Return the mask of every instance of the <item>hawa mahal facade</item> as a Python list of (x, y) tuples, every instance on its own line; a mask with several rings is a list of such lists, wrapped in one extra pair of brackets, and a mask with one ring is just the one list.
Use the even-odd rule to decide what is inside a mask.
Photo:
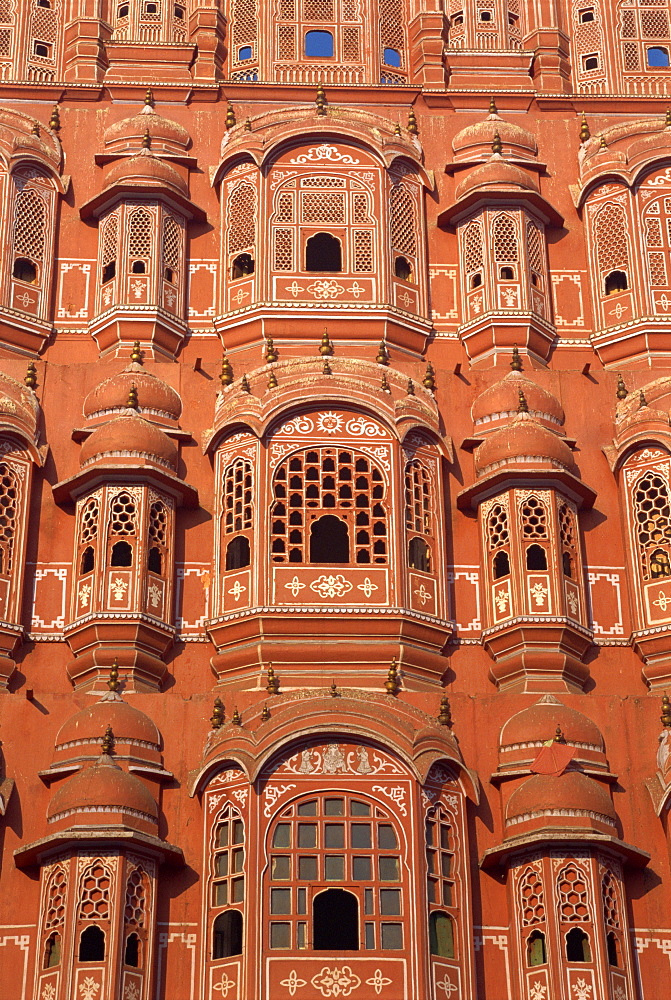
[(670, 970), (671, 631), (671, 2), (665, 0), (0, 0), (0, 993), (4, 1000), (654, 1000), (667, 996)]

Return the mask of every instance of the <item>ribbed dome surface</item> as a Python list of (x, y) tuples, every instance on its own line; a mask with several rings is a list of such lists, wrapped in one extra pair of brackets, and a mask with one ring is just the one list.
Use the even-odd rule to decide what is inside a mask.
[(506, 722), (501, 731), (500, 738), (501, 749), (511, 746), (529, 744), (541, 744), (555, 737), (556, 727), (559, 726), (567, 743), (590, 747), (600, 751), (603, 751), (603, 739), (599, 728), (589, 719), (581, 713), (560, 703), (539, 702), (519, 712)]
[(97, 824), (104, 826), (110, 823), (110, 813), (125, 813), (124, 820), (128, 825), (140, 827), (156, 823), (158, 816), (157, 803), (146, 785), (138, 778), (125, 772), (108, 756), (102, 755), (94, 762), (63, 783), (53, 795), (47, 813), (48, 821), (68, 820), (67, 825)]
[(158, 752), (160, 744), (160, 734), (154, 722), (145, 714), (118, 697), (113, 700), (101, 700), (79, 712), (64, 723), (59, 732), (56, 741), (57, 750), (65, 745), (83, 741), (97, 740), (98, 744), (107, 726), (111, 726), (117, 744), (132, 742), (148, 743)]
[[(570, 770), (557, 777), (542, 775), (534, 775), (526, 780), (510, 797), (506, 810), (506, 823), (516, 820), (520, 823), (534, 822), (541, 818), (545, 825), (573, 827), (577, 825), (590, 825), (594, 822), (614, 826), (616, 821), (616, 813), (609, 793), (601, 784), (579, 771)], [(586, 814), (591, 813), (606, 819), (595, 819)]]
[(471, 192), (478, 189), (487, 190), (533, 191), (537, 193), (539, 189), (537, 184), (533, 178), (518, 167), (506, 161), (500, 155), (496, 154), (488, 161), (470, 171), (465, 179), (457, 186), (455, 194), (457, 199), (461, 199)]
[(570, 472), (576, 472), (571, 450), (563, 440), (525, 413), (518, 415), (512, 424), (492, 433), (477, 449), (475, 463), (478, 473), (505, 465), (532, 465), (536, 462), (540, 465), (558, 467)]
[(182, 410), (181, 398), (173, 388), (137, 363), (132, 363), (124, 371), (107, 379), (91, 391), (84, 402), (84, 415), (89, 418), (102, 414), (126, 409), (129, 392), (134, 385), (137, 390), (139, 412), (151, 412), (178, 421)]
[(80, 463), (82, 467), (98, 459), (120, 459), (126, 464), (132, 464), (133, 460), (146, 459), (168, 467), (174, 471), (177, 466), (177, 450), (168, 437), (155, 425), (135, 414), (130, 414), (118, 417), (97, 428), (83, 444), (80, 455)]
[(463, 129), (454, 137), (452, 144), (456, 159), (467, 159), (487, 151), (491, 154), (491, 146), (495, 136), (498, 132), (505, 154), (509, 153), (528, 159), (535, 157), (537, 153), (537, 145), (535, 137), (526, 129), (504, 120), (496, 114), (491, 114), (485, 120), (470, 125)]
[(501, 380), (488, 388), (477, 397), (472, 406), (471, 413), (476, 430), (485, 429), (487, 425), (503, 419), (513, 419), (517, 414), (520, 390), (524, 393), (530, 415), (537, 420), (556, 427), (563, 425), (565, 417), (563, 409), (558, 399), (553, 394), (519, 372), (512, 371)]
[(186, 196), (189, 192), (186, 183), (176, 170), (167, 162), (151, 154), (150, 150), (142, 150), (138, 155), (123, 159), (114, 164), (107, 173), (105, 182), (107, 188), (111, 187), (116, 184), (129, 183), (135, 182), (144, 186), (166, 186)]
[(190, 143), (190, 135), (183, 126), (161, 115), (147, 104), (141, 111), (134, 115), (113, 124), (105, 130), (104, 141), (106, 147), (139, 145), (148, 131), (151, 138), (152, 148), (177, 152), (181, 152), (187, 149)]

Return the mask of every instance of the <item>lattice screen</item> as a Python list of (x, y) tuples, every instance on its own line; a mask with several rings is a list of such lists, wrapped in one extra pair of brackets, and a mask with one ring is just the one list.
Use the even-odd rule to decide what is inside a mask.
[(227, 208), (227, 244), (229, 254), (236, 253), (254, 248), (256, 237), (256, 222), (257, 204), (256, 191), (253, 185), (247, 182), (242, 182), (229, 193)]
[(602, 207), (598, 212), (594, 221), (594, 234), (600, 275), (603, 276), (616, 269), (629, 270), (629, 246), (627, 232), (627, 222), (623, 207), (617, 204), (609, 203)]

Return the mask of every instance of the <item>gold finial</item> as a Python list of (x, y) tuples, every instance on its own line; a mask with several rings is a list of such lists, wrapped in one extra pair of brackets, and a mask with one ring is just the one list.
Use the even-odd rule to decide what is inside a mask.
[(273, 370), (271, 369), (269, 376), (267, 385), (269, 389), (274, 389), (278, 387), (278, 381), (276, 376)]
[(665, 115), (665, 127), (671, 127), (671, 108), (667, 108)]
[(591, 134), (589, 126), (586, 117), (585, 112), (583, 112), (579, 136), (581, 143), (585, 143), (591, 138)]
[(495, 154), (501, 155), (503, 150), (503, 146), (499, 132), (496, 130), (493, 137), (492, 144), (492, 153)]
[(528, 413), (529, 409), (525, 394), (522, 390), (519, 390), (518, 395), (518, 406), (517, 410), (518, 414), (521, 413)]
[(53, 108), (49, 123), (49, 128), (55, 132), (59, 132), (61, 128), (61, 123), (60, 119), (59, 108), (57, 104)]
[(621, 374), (618, 377), (617, 385), (616, 396), (618, 400), (623, 400), (627, 398), (628, 394), (625, 383)]
[(151, 149), (151, 135), (148, 128), (145, 131), (142, 141), (141, 146), (144, 149)]
[(264, 704), (261, 714), (261, 721), (264, 722), (269, 721), (271, 717), (271, 713), (267, 705)]
[(439, 715), (438, 716), (438, 720), (441, 725), (451, 728), (453, 722), (449, 700), (445, 694), (441, 699)]
[(327, 330), (325, 328), (319, 348), (319, 354), (324, 357), (332, 356), (334, 352), (333, 345), (329, 338)]
[(226, 129), (229, 130), (237, 124), (234, 110), (232, 105), (229, 102), (227, 109), (225, 124)]
[(642, 408), (648, 406), (644, 390), (641, 389), (639, 393), (639, 408)]
[(382, 340), (379, 347), (378, 352), (376, 356), (376, 361), (378, 364), (388, 366), (389, 364), (389, 354), (384, 340)]
[(112, 692), (117, 692), (119, 687), (119, 679), (118, 660), (115, 658), (112, 665), (107, 683), (108, 689)]
[(522, 362), (517, 345), (514, 345), (512, 352), (512, 359), (510, 363), (510, 366), (513, 371), (520, 372), (523, 370)]
[(412, 106), (409, 110), (408, 115), (407, 129), (411, 134), (415, 135), (419, 135), (418, 123)]
[(215, 730), (220, 729), (224, 723), (224, 706), (220, 697), (216, 697), (214, 702), (212, 715), (210, 720), (212, 729)]
[(101, 744), (101, 754), (109, 756), (113, 754), (115, 749), (115, 741), (111, 725), (108, 725), (104, 734)]
[(38, 122), (35, 122), (32, 127), (30, 132), (34, 135), (39, 137), (41, 133), (40, 132), (40, 126)]
[(388, 382), (386, 372), (383, 372), (381, 382), (381, 390), (387, 393), (391, 393), (391, 389)]
[(327, 114), (326, 105), (326, 98), (323, 86), (320, 82), (317, 88), (316, 99), (316, 114), (319, 116), (324, 116)]
[(665, 693), (662, 699), (662, 710), (661, 719), (662, 725), (666, 728), (671, 728), (671, 704), (669, 700), (668, 694)]
[(253, 131), (252, 130), (251, 118), (247, 117), (244, 124), (244, 130), (249, 132)]
[(396, 658), (394, 657), (390, 666), (384, 686), (387, 694), (394, 696), (396, 696), (400, 688), (400, 682), (396, 662)]
[(600, 151), (604, 151), (608, 149), (607, 142), (606, 144), (605, 136), (602, 134), (600, 137), (600, 142), (599, 149)]
[(278, 354), (273, 341), (273, 337), (267, 337), (265, 341), (265, 348), (264, 355), (266, 363), (271, 364), (278, 360)]
[(128, 408), (137, 409), (138, 407), (138, 394), (137, 387), (133, 384), (130, 388), (126, 405)]
[(232, 384), (234, 376), (232, 367), (228, 358), (225, 354), (222, 359), (222, 366), (220, 376), (219, 375), (222, 386), (228, 386)]
[(493, 96), (490, 98), (489, 109), (489, 114), (498, 115), (498, 110), (495, 99)]
[(330, 688), (330, 694), (332, 698), (335, 698), (339, 696), (336, 683), (333, 679)]
[(330, 364), (328, 358), (324, 358), (322, 373), (325, 375), (332, 375), (332, 369)]
[(245, 374), (243, 374), (241, 381), (241, 389), (246, 393), (251, 393), (251, 389), (249, 383)]
[(401, 137), (402, 133), (400, 123), (396, 123), (394, 130), (395, 137), (396, 136)]
[(411, 396), (415, 396), (415, 391), (414, 384), (412, 380), (413, 379), (408, 379), (407, 388), (407, 395)]
[(131, 354), (131, 362), (139, 364), (142, 364), (143, 360), (143, 353), (140, 346), (140, 341), (136, 340), (133, 345), (133, 348)]
[(144, 101), (145, 106), (153, 108), (155, 104), (152, 89), (148, 88), (146, 91)]
[(236, 706), (233, 715), (231, 719), (231, 723), (236, 726), (242, 726), (242, 718)]
[(272, 663), (270, 662), (267, 673), (267, 680), (266, 691), (270, 694), (275, 695), (279, 694), (280, 686), (279, 679), (275, 673)]
[(435, 392), (436, 385), (435, 378), (435, 372), (431, 363), (428, 361), (425, 375), (422, 381), (423, 386), (431, 392)]
[(567, 742), (559, 724), (557, 724), (555, 735), (552, 742), (564, 744)]
[(28, 365), (26, 374), (24, 378), (24, 384), (31, 390), (35, 391), (37, 384), (37, 370), (34, 362), (30, 362)]

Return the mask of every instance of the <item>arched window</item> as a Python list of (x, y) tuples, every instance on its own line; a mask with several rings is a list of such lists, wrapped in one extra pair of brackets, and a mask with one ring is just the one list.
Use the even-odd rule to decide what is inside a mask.
[(529, 936), (527, 940), (527, 965), (530, 967), (536, 967), (545, 964), (547, 960), (545, 935), (542, 931), (535, 930)]
[(531, 222), (527, 222), (527, 256), (529, 268), (529, 275), (531, 283), (534, 287), (542, 288), (544, 286), (545, 264), (545, 238), (543, 233), (537, 225)]
[(587, 963), (592, 961), (590, 944), (588, 935), (581, 928), (575, 927), (570, 930), (566, 936), (566, 958), (568, 962), (583, 963)]
[[(382, 53), (382, 66), (380, 82), (384, 84), (401, 83), (406, 82), (406, 53), (407, 49), (406, 32), (406, 17), (405, 10), (402, 0), (380, 0), (379, 12), (380, 18), (380, 38)], [(396, 70), (390, 74), (389, 69)]]
[(147, 209), (139, 208), (131, 213), (128, 220), (128, 241), (127, 246), (128, 268), (131, 273), (150, 273), (153, 253), (155, 218)]
[(407, 464), (405, 472), (405, 485), (406, 529), (411, 535), (408, 542), (408, 565), (423, 572), (431, 573), (431, 563), (432, 545), (434, 541), (434, 526), (433, 503), (429, 471), (421, 461), (414, 459)]
[(147, 567), (149, 571), (158, 575), (161, 575), (162, 571), (162, 560), (161, 551), (158, 546), (153, 546), (148, 550)]
[(516, 263), (519, 259), (519, 237), (517, 224), (511, 216), (501, 214), (495, 218), (492, 231), (492, 242), (494, 253), (494, 258), (497, 263)]
[(149, 545), (147, 566), (149, 570), (157, 575), (161, 575), (165, 566), (165, 561), (167, 554), (168, 511), (164, 503), (157, 500), (152, 503), (149, 514), (148, 539)]
[(38, 272), (37, 267), (30, 259), (23, 257), (17, 257), (14, 261), (12, 276), (18, 280), (31, 284), (36, 284), (38, 279)]
[(248, 181), (244, 180), (231, 190), (228, 195), (226, 223), (228, 255), (239, 255), (244, 251), (254, 252), (256, 237), (257, 199), (256, 187)]
[[(213, 853), (212, 857), (213, 873), (211, 889), (211, 905), (216, 909), (227, 907), (226, 911), (218, 916), (215, 921), (213, 957), (227, 957), (231, 954), (240, 954), (242, 947), (242, 917), (241, 908), (245, 898), (245, 833), (244, 822), (237, 812), (228, 805), (222, 814), (213, 832)], [(239, 950), (220, 953), (220, 948), (225, 950), (233, 946)], [(217, 946), (219, 940), (219, 951)]]
[(510, 574), (510, 557), (509, 553), (510, 537), (507, 506), (500, 502), (493, 502), (485, 513), (486, 521), (485, 525), (488, 550), (494, 553), (492, 565), (494, 580)]
[(118, 250), (118, 236), (119, 224), (118, 213), (115, 212), (108, 216), (101, 225), (100, 236), (100, 250), (101, 283), (105, 284), (116, 277), (116, 265)]
[(135, 867), (127, 879), (124, 906), (124, 932), (126, 936), (124, 948), (124, 962), (128, 967), (141, 968), (143, 964), (143, 941), (146, 937), (147, 923), (147, 906), (149, 890), (147, 875), (141, 867)]
[(140, 967), (140, 939), (136, 933), (131, 933), (126, 940), (124, 952), (124, 964), (130, 967), (135, 968)]
[(11, 573), (13, 565), (14, 549), (18, 527), (17, 518), (21, 497), (21, 486), (15, 471), (7, 462), (1, 462), (0, 467), (0, 573), (7, 576)]
[(95, 567), (95, 556), (93, 546), (87, 546), (82, 553), (80, 570), (81, 574), (86, 574), (92, 572)]
[(44, 266), (48, 232), (47, 228), (48, 210), (45, 198), (46, 191), (42, 189), (38, 178), (33, 178), (23, 173), (15, 172), (12, 176), (15, 191), (12, 236), (13, 245), (12, 254), (13, 262), (12, 271), (14, 278), (33, 284), (43, 284), (41, 271)]
[[(229, 6), (230, 22), (230, 36), (231, 40), (230, 51), (234, 65), (242, 63), (257, 62), (257, 38), (259, 18), (258, 7), (258, 0), (233, 0)], [(242, 71), (230, 73), (231, 79), (238, 80), (255, 80), (259, 77), (255, 66), (246, 66)]]
[(241, 534), (228, 543), (226, 550), (226, 556), (225, 567), (227, 571), (240, 569), (250, 565), (251, 557), (250, 543), (248, 538)]
[(384, 49), (383, 58), (384, 64), (391, 67), (400, 68), (401, 66), (401, 55), (399, 51), (393, 48), (388, 47)]
[(44, 960), (43, 967), (47, 969), (55, 967), (59, 965), (61, 960), (61, 938), (59, 934), (55, 932), (48, 937), (45, 948)]
[(545, 549), (541, 546), (537, 544), (533, 544), (526, 549), (526, 566), (529, 571), (544, 571), (548, 569), (547, 560), (547, 554)]
[(410, 281), (412, 278), (412, 269), (410, 263), (406, 257), (402, 256), (396, 256), (394, 260), (394, 270), (395, 276), (403, 280)]
[(510, 572), (510, 562), (508, 552), (501, 550), (495, 556), (493, 565), (494, 575), (494, 579), (498, 579), (509, 574)]
[(621, 967), (621, 960), (620, 945), (616, 934), (612, 931), (607, 934), (607, 948), (609, 964), (617, 968)]
[(615, 270), (606, 275), (604, 286), (604, 291), (607, 296), (619, 293), (628, 289), (628, 278), (626, 272), (619, 270)]
[(669, 66), (669, 40), (671, 36), (671, 20), (668, 0), (658, 0), (654, 5), (648, 0), (633, 0), (625, 6), (621, 4), (619, 12), (619, 32), (621, 40), (621, 66), (626, 84), (628, 74), (649, 71), (654, 74)]
[(340, 889), (333, 888), (320, 893), (313, 898), (313, 950), (346, 951), (359, 951), (359, 909), (357, 897), (353, 893)]
[(651, 46), (646, 49), (647, 65), (649, 67), (668, 68), (670, 66), (669, 49), (665, 46)]
[(163, 253), (163, 274), (164, 280), (173, 285), (177, 285), (182, 272), (183, 226), (171, 215), (166, 214), (163, 219), (162, 249)]
[(341, 518), (328, 514), (311, 523), (310, 530), (310, 563), (350, 563), (350, 551), (348, 527), (347, 523)]
[(451, 917), (447, 913), (440, 911), (435, 911), (430, 914), (429, 921), (429, 931), (430, 951), (432, 955), (451, 959), (455, 958), (454, 935), (454, 925)]
[(43, 968), (52, 968), (60, 964), (62, 941), (61, 936), (66, 913), (67, 877), (66, 871), (61, 867), (56, 867), (52, 872), (46, 887), (43, 915), (43, 931), (44, 937)]
[(635, 525), (643, 580), (649, 580), (668, 576), (670, 572), (671, 557), (671, 505), (668, 483), (662, 475), (656, 472), (647, 472), (639, 479), (634, 488), (634, 505)]
[(321, 232), (307, 239), (305, 254), (305, 269), (310, 272), (342, 272), (342, 245), (339, 239), (328, 233)]
[(334, 37), (331, 32), (323, 30), (311, 30), (306, 32), (304, 40), (304, 53), (307, 58), (330, 58), (334, 56)]
[(231, 276), (233, 281), (243, 277), (247, 277), (255, 272), (255, 263), (253, 257), (247, 253), (243, 253), (234, 258), (231, 267)]
[(471, 221), (463, 231), (462, 240), (462, 266), (467, 279), (467, 285), (469, 289), (478, 287), (482, 285), (484, 263), (482, 229), (480, 222)]
[[(273, 485), (274, 499), (271, 509), (271, 551), (274, 562), (306, 563), (310, 561), (341, 561), (344, 550), (345, 532), (348, 536), (348, 560), (360, 564), (386, 564), (388, 560), (388, 538), (385, 479), (381, 471), (368, 456), (352, 450), (329, 448), (316, 448), (296, 453), (283, 461), (276, 471)], [(327, 546), (337, 539), (337, 547), (331, 549), (338, 558), (331, 560)], [(313, 533), (312, 524), (323, 519), (324, 523)], [(327, 514), (335, 520), (325, 521)], [(312, 556), (327, 556), (324, 560)]]
[(213, 926), (212, 958), (216, 960), (243, 954), (243, 914), (238, 910), (232, 909), (218, 915), (215, 919)]
[(391, 187), (390, 198), (390, 222), (391, 244), (392, 250), (416, 259), (417, 252), (416, 217), (415, 202), (407, 184), (396, 183)]
[(561, 504), (558, 509), (559, 531), (562, 556), (562, 566), (564, 574), (567, 578), (577, 579), (579, 575), (578, 559), (579, 555), (577, 533), (577, 515), (575, 509), (566, 502)]
[(593, 229), (601, 286), (600, 294), (609, 295), (626, 289), (629, 285), (627, 275), (630, 271), (629, 242), (627, 232), (627, 221), (624, 209), (620, 204), (608, 203), (599, 209), (595, 216)]
[(408, 567), (427, 573), (431, 573), (431, 551), (426, 541), (419, 537), (415, 537), (410, 540), (408, 548)]
[(111, 552), (110, 565), (117, 567), (128, 567), (132, 566), (133, 560), (133, 550), (131, 545), (124, 541), (119, 541), (114, 544)]
[(105, 935), (102, 929), (96, 925), (91, 925), (82, 932), (79, 943), (78, 958), (80, 962), (97, 962), (104, 961), (105, 957)]

